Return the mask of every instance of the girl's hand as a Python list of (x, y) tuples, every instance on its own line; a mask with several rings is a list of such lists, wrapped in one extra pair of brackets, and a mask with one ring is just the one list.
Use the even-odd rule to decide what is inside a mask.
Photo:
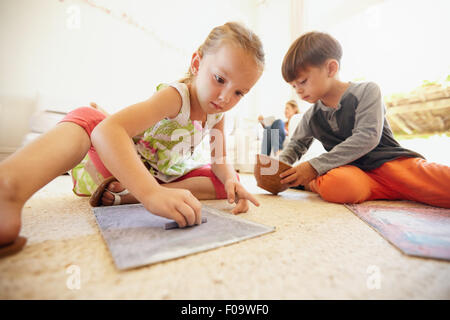
[(239, 181), (232, 179), (230, 179), (225, 182), (225, 190), (227, 194), (228, 202), (231, 203), (236, 202), (237, 204), (231, 213), (236, 214), (240, 213), (247, 212), (249, 208), (248, 204), (247, 199), (251, 201), (256, 207), (260, 205), (256, 198), (245, 189)]
[(197, 225), (201, 224), (201, 204), (198, 199), (194, 197), (190, 191), (185, 189), (172, 189), (160, 186), (146, 198), (145, 204), (143, 201), (144, 207), (152, 213), (169, 219), (175, 220), (180, 228), (197, 224)]
[(307, 162), (303, 162), (296, 166), (281, 173), (279, 177), (284, 178), (279, 182), (282, 184), (287, 184), (291, 187), (300, 185), (307, 186), (311, 180), (315, 179), (318, 175), (317, 171)]

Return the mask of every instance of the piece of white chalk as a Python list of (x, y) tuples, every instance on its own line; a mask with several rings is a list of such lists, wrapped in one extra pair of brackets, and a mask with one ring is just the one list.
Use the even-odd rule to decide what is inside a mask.
[[(176, 229), (174, 228), (179, 228), (178, 224), (174, 221), (173, 222), (169, 222), (165, 224), (165, 230)], [(207, 222), (207, 218), (206, 217), (202, 217), (202, 223), (206, 223)]]

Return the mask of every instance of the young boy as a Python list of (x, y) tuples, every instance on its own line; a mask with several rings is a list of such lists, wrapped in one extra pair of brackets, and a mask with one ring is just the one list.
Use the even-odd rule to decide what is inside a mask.
[(338, 77), (342, 50), (340, 44), (328, 34), (317, 32), (310, 32), (303, 35), (292, 44), (285, 56), (282, 67), (283, 79), (292, 85), (301, 99), (314, 104), (304, 115), (289, 143), (280, 155), (280, 160), (291, 164), (300, 159), (310, 146), (314, 138), (320, 141), (327, 152), (306, 162), (303, 162), (281, 174), (281, 182), (294, 186), (303, 185), (308, 190), (318, 193), (324, 200), (337, 203), (358, 203), (369, 200), (382, 199), (398, 200), (403, 199), (421, 202), (435, 206), (450, 208), (450, 167), (434, 163), (426, 162), (420, 154), (402, 147), (395, 139), (385, 116), (385, 109), (379, 87), (373, 82), (360, 83), (342, 82)]

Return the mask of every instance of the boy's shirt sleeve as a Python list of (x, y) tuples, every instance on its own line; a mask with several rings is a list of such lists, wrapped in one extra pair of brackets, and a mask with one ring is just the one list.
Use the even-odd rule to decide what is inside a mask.
[(303, 156), (307, 151), (311, 145), (313, 138), (312, 133), (309, 126), (309, 121), (313, 107), (311, 107), (304, 115), (301, 120), (299, 124), (295, 130), (292, 137), (286, 147), (283, 148), (282, 152), (279, 157), (280, 160), (289, 164), (293, 164)]
[(356, 160), (365, 155), (372, 150), (379, 144), (382, 134), (385, 112), (381, 94), (379, 87), (374, 83), (368, 83), (362, 95), (355, 112), (355, 123), (352, 131), (352, 135), (329, 151), (308, 161), (320, 175), (321, 175), (334, 168), (351, 163)]

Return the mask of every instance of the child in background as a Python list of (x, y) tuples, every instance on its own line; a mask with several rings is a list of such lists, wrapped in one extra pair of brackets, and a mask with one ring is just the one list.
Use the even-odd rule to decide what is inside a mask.
[[(262, 154), (270, 155), (273, 147), (273, 151), (276, 156), (282, 149), (286, 138), (289, 134), (289, 124), (291, 119), (294, 115), (299, 113), (299, 109), (296, 100), (291, 100), (287, 102), (286, 101), (284, 113), (287, 120), (288, 121), (284, 122), (280, 119), (275, 120), (273, 123), (267, 126), (264, 123), (264, 118), (261, 114), (258, 118), (259, 123), (260, 122), (264, 129), (262, 147)], [(292, 131), (296, 129), (293, 127)]]
[(324, 200), (337, 203), (358, 203), (369, 200), (382, 199), (398, 200), (402, 199), (420, 202), (439, 207), (450, 208), (450, 167), (440, 164), (427, 162), (420, 154), (402, 147), (395, 139), (385, 116), (385, 109), (379, 87), (373, 82), (360, 83), (342, 82), (338, 78), (342, 50), (340, 44), (327, 33), (311, 32), (300, 36), (290, 47), (284, 58), (282, 72), (285, 81), (291, 84), (301, 99), (314, 104), (304, 115), (290, 142), (280, 155), (280, 160), (291, 164), (297, 161), (308, 150), (314, 138), (319, 140), (328, 152), (283, 172), (280, 176), (281, 182), (294, 186), (302, 185), (308, 189), (319, 194)]
[[(247, 199), (259, 207), (258, 201), (243, 188), (232, 165), (226, 163), (226, 152), (225, 137), (223, 133), (225, 112), (233, 108), (254, 85), (261, 76), (264, 65), (264, 54), (261, 42), (255, 34), (238, 23), (227, 23), (212, 30), (205, 41), (192, 56), (188, 75), (185, 79), (159, 87), (157, 92), (147, 100), (130, 106), (114, 114), (108, 116), (92, 107), (82, 107), (70, 112), (56, 127), (0, 163), (0, 247), (13, 246), (21, 227), (21, 213), (24, 203), (37, 191), (58, 176), (76, 166), (88, 155), (95, 176), (101, 175), (102, 180), (114, 176), (109, 182), (98, 188), (110, 188), (111, 192), (105, 189), (100, 203), (104, 205), (113, 204), (113, 192), (127, 190), (131, 193), (123, 197), (123, 203), (141, 202), (150, 212), (176, 221), (180, 227), (201, 223), (201, 204), (198, 199), (227, 199), (231, 203), (238, 199), (233, 213), (247, 212), (248, 208)], [(211, 140), (211, 165), (200, 167), (192, 158), (192, 153), (208, 131), (216, 131)], [(79, 181), (73, 176), (75, 187)]]

